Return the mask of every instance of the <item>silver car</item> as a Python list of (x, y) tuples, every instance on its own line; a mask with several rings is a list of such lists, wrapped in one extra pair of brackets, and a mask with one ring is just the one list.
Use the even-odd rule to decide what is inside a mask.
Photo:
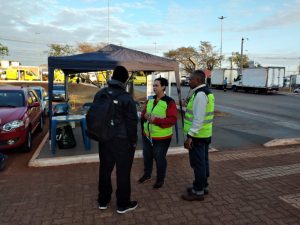
[(53, 85), (53, 101), (65, 101), (66, 99), (65, 90), (65, 86), (63, 85)]
[(48, 115), (49, 105), (49, 100), (47, 92), (44, 87), (38, 86), (34, 86), (32, 87), (31, 87), (37, 94), (40, 99), (43, 112), (43, 116), (47, 116)]
[(300, 87), (299, 87), (295, 89), (294, 92), (295, 93), (300, 93)]

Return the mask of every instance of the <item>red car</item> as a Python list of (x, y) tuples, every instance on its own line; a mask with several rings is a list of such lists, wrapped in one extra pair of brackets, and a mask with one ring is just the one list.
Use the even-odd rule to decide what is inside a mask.
[(29, 87), (7, 86), (0, 86), (0, 150), (7, 149), (11, 149), (20, 148), (22, 151), (27, 152), (31, 150), (32, 146), (32, 133), (37, 130), (42, 131), (44, 124), (42, 113), (43, 112), (40, 101), (35, 91)]

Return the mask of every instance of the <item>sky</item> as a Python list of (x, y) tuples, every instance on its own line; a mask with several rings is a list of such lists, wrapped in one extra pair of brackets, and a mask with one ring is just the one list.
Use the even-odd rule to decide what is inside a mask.
[[(244, 38), (243, 46), (244, 52), (251, 60), (264, 66), (285, 66), (287, 74), (296, 73), (300, 60), (300, 0), (168, 0), (147, 0), (143, 1), (129, 0), (0, 0), (1, 9), (0, 14), (0, 43), (8, 47), (10, 54), (3, 58), (14, 61), (19, 61), (24, 65), (38, 65), (47, 63), (47, 52), (50, 44), (67, 44), (75, 46), (79, 43), (85, 42), (96, 44), (101, 42), (115, 44), (161, 56), (166, 52), (182, 47), (194, 47), (198, 49), (201, 41), (207, 41), (211, 43), (215, 51), (220, 53), (222, 44), (222, 54), (227, 58), (234, 52), (241, 52), (241, 39)], [(229, 62), (224, 59), (222, 66), (229, 66)], [(219, 19), (222, 15), (226, 19)]]

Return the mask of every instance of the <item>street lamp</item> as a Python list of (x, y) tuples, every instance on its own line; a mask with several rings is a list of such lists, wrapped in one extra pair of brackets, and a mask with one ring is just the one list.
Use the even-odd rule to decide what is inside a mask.
[(221, 40), (220, 55), (220, 69), (222, 66), (222, 31), (223, 33), (222, 29), (223, 31), (222, 25), (223, 21), (222, 23), (223, 19), (227, 18), (223, 16), (217, 18), (221, 20)]

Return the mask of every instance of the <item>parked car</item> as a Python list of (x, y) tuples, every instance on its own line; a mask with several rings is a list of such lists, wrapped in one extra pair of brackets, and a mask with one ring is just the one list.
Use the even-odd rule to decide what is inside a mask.
[(144, 75), (136, 75), (133, 80), (134, 85), (146, 85), (147, 83), (147, 77)]
[(44, 88), (40, 86), (33, 86), (30, 88), (34, 89), (34, 90), (37, 94), (40, 99), (43, 112), (43, 116), (47, 116), (48, 114), (49, 107), (48, 103), (49, 97), (48, 99), (47, 93), (45, 89), (46, 88)]
[(32, 134), (36, 131), (42, 131), (44, 126), (41, 103), (36, 93), (33, 89), (29, 87), (7, 86), (0, 86), (0, 150), (7, 149), (11, 149), (20, 148), (22, 151), (27, 152), (31, 150), (32, 146)]
[(184, 86), (189, 86), (189, 77), (185, 76), (181, 76), (180, 81), (181, 85)]
[(294, 88), (294, 93), (300, 93), (300, 87), (299, 87), (295, 89)]
[(66, 99), (65, 90), (65, 86), (63, 85), (53, 85), (53, 101), (65, 101)]

